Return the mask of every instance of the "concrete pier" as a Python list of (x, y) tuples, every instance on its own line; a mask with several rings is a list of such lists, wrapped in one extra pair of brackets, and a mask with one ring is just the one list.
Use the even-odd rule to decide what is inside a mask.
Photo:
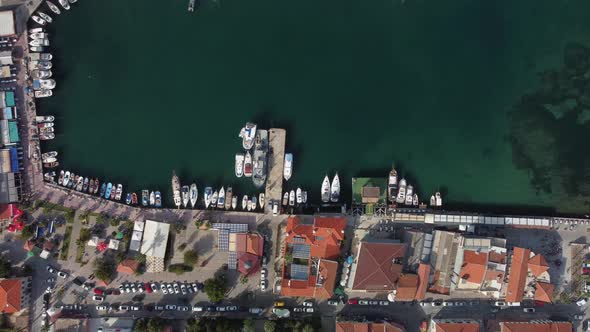
[(272, 213), (272, 206), (271, 202), (276, 201), (281, 202), (282, 196), (283, 173), (285, 149), (286, 130), (277, 128), (271, 128), (269, 131), (268, 173), (265, 194), (265, 213)]

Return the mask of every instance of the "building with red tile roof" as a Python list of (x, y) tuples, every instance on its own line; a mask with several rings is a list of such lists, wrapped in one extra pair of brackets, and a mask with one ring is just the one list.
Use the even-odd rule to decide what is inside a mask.
[(29, 304), (29, 296), (28, 289), (30, 282), (31, 284), (30, 278), (13, 278), (9, 279), (0, 279), (0, 312), (5, 313), (14, 313), (27, 308)]
[(544, 257), (540, 254), (535, 254), (528, 262), (528, 268), (535, 277), (540, 277), (541, 275), (549, 270), (549, 265)]
[(463, 250), (463, 264), (461, 265), (460, 276), (460, 281), (456, 288), (471, 289), (479, 289), (484, 278), (487, 268), (487, 263), (488, 257), (487, 252), (480, 252), (472, 250)]
[(401, 325), (393, 322), (363, 322), (341, 321), (337, 321), (336, 324), (336, 332), (406, 332), (405, 328)]
[(418, 268), (418, 273), (419, 283), (415, 298), (417, 300), (421, 300), (425, 299), (426, 291), (428, 287), (429, 278), (430, 274), (430, 265), (422, 263), (421, 263)]
[(508, 282), (506, 293), (506, 302), (522, 302), (524, 295), (524, 288), (526, 284), (528, 269), (528, 263), (531, 251), (528, 249), (514, 247), (509, 271)]
[(261, 258), (263, 254), (264, 240), (260, 234), (254, 233), (231, 233), (229, 236), (229, 252), (235, 252), (235, 259), (232, 259), (232, 266), (244, 275), (250, 275), (259, 271)]
[(237, 260), (237, 268), (239, 272), (246, 276), (254, 273), (258, 271), (260, 267), (260, 256), (255, 255), (248, 252), (238, 253)]
[(539, 301), (547, 303), (551, 303), (552, 301), (555, 286), (552, 284), (544, 282), (537, 282), (536, 284), (535, 291), (535, 295), (534, 297), (535, 301)]
[(573, 332), (573, 326), (571, 322), (561, 322), (546, 320), (534, 320), (536, 321), (524, 322), (500, 322), (500, 331), (503, 332)]
[(411, 301), (415, 299), (419, 284), (419, 280), (418, 275), (414, 274), (402, 274), (399, 278), (396, 285), (396, 301)]
[(130, 274), (135, 274), (137, 271), (139, 267), (139, 262), (133, 259), (127, 259), (120, 262), (117, 267), (117, 272), (121, 273)]
[(480, 322), (470, 319), (434, 319), (431, 324), (433, 332), (480, 332)]
[(402, 263), (406, 250), (406, 244), (383, 242), (384, 243), (372, 242), (361, 242), (359, 246), (356, 258), (356, 266), (351, 274), (351, 278), (353, 279), (352, 290), (355, 291), (380, 292), (393, 290), (400, 277), (403, 268)]
[(508, 283), (506, 291), (506, 302), (521, 302), (525, 297), (530, 299), (534, 298), (536, 300), (549, 303), (553, 295), (554, 286), (549, 283), (549, 266), (545, 258), (540, 254), (534, 254), (531, 250), (517, 247), (514, 247), (512, 258), (508, 274)]
[(281, 295), (285, 296), (306, 297), (312, 297), (320, 299), (327, 299), (332, 297), (336, 281), (336, 275), (338, 268), (338, 264), (335, 260), (340, 256), (340, 247), (344, 238), (344, 231), (346, 224), (346, 218), (315, 218), (314, 224), (302, 224), (297, 216), (287, 220), (285, 245), (282, 250), (285, 258), (282, 274)]

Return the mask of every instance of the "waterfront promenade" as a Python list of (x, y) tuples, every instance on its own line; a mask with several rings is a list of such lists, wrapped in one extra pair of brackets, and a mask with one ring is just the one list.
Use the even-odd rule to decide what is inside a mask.
[(272, 213), (272, 202), (277, 201), (280, 205), (282, 192), (284, 161), (285, 150), (286, 130), (277, 128), (271, 128), (269, 131), (269, 147), (270, 145), (268, 156), (268, 174), (266, 183), (265, 198), (265, 211), (268, 213)]

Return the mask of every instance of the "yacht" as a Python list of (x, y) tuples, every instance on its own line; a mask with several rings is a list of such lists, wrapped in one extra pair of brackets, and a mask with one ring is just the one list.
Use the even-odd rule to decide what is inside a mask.
[(38, 11), (37, 13), (39, 16), (40, 17), (48, 23), (52, 23), (53, 21), (53, 19), (48, 15), (42, 12)]
[(52, 127), (47, 127), (45, 128), (38, 128), (39, 132), (43, 134), (54, 133), (55, 129)]
[(158, 208), (162, 207), (162, 197), (160, 192), (158, 191), (156, 191), (155, 194), (155, 207)]
[(57, 184), (61, 186), (63, 183), (65, 172), (64, 170), (61, 170), (59, 175)]
[(147, 207), (150, 203), (150, 194), (148, 190), (144, 189), (143, 191), (142, 189), (142, 206)]
[(51, 53), (40, 53), (39, 55), (39, 59), (44, 61), (48, 61), (52, 60), (53, 57)]
[(291, 178), (292, 174), (293, 159), (293, 155), (290, 153), (286, 153), (284, 159), (284, 179), (287, 181)]
[(189, 195), (190, 187), (186, 185), (185, 185), (181, 187), (181, 194), (183, 207), (185, 208), (188, 206), (189, 200)]
[(393, 167), (389, 174), (388, 185), (388, 197), (390, 202), (393, 203), (396, 201), (397, 193), (397, 185), (398, 187), (397, 178), (397, 171)]
[(52, 71), (50, 70), (40, 70), (36, 69), (32, 71), (31, 72), (31, 77), (34, 79), (43, 79), (52, 77)]
[(298, 204), (302, 204), (303, 202), (302, 192), (301, 188), (298, 187), (296, 191), (296, 203)]
[(403, 177), (399, 182), (398, 192), (397, 195), (396, 202), (402, 204), (405, 202), (406, 196), (406, 181)]
[(190, 199), (191, 207), (194, 208), (197, 202), (198, 196), (198, 189), (196, 183), (192, 183), (190, 187)]
[(60, 5), (65, 9), (68, 10), (70, 10), (70, 5), (67, 0), (58, 0)]
[(50, 151), (42, 154), (42, 159), (52, 158), (52, 157), (54, 158), (58, 156), (58, 152), (56, 151)]
[(431, 195), (430, 200), (430, 206), (432, 207), (436, 206), (436, 200), (434, 195)]
[(121, 200), (123, 192), (123, 188), (122, 184), (117, 184), (117, 186), (115, 198), (117, 200)]
[(302, 200), (303, 204), (306, 204), (307, 202), (307, 191), (303, 191), (302, 194)]
[(264, 193), (260, 193), (259, 195), (258, 202), (261, 209), (263, 209), (265, 204), (265, 195)]
[[(42, 52), (44, 51), (44, 47), (40, 46), (30, 46), (29, 49), (31, 52)], [(36, 53), (32, 53), (30, 54), (34, 54)]]
[(41, 140), (51, 140), (55, 138), (55, 134), (53, 133), (40, 133), (39, 138)]
[(242, 201), (242, 210), (246, 210), (247, 208), (248, 199), (248, 195), (244, 195)]
[(89, 187), (89, 178), (87, 177), (84, 179), (82, 191), (84, 192), (88, 192), (87, 191)]
[(99, 190), (99, 186), (100, 182), (98, 178), (95, 178), (95, 185), (94, 189), (93, 194), (97, 194)]
[(204, 198), (205, 206), (206, 210), (210, 206), (212, 198), (212, 193), (213, 195), (212, 188), (210, 187), (205, 187), (204, 192)]
[(406, 193), (405, 204), (408, 205), (412, 205), (413, 197), (413, 186), (409, 184), (408, 184), (406, 189)]
[(151, 191), (149, 198), (149, 205), (151, 206), (155, 206), (155, 198), (156, 200), (155, 192), (153, 191)]
[(49, 46), (50, 44), (48, 39), (34, 39), (29, 42), (30, 47), (31, 46)]
[(285, 192), (283, 195), (282, 205), (285, 206), (289, 205), (288, 204), (289, 196), (289, 192)]
[(335, 203), (339, 201), (340, 193), (340, 183), (339, 178), (337, 173), (336, 173), (331, 185), (330, 201), (334, 203)]
[(31, 19), (37, 23), (42, 26), (46, 25), (47, 22), (43, 19), (40, 17), (36, 15), (31, 15)]
[(38, 90), (34, 92), (34, 96), (37, 98), (41, 98), (53, 96), (51, 95), (53, 94), (52, 90)]
[(225, 204), (225, 191), (223, 185), (219, 192), (217, 200), (217, 208), (221, 208), (220, 209), (224, 208)]
[(295, 204), (295, 191), (293, 190), (291, 190), (289, 194), (289, 206), (294, 206)]
[(102, 197), (104, 197), (106, 190), (106, 185), (107, 187), (106, 183), (103, 182), (100, 188), (99, 196)]
[(256, 135), (253, 158), (254, 165), (253, 166), (253, 175), (252, 177), (254, 185), (258, 188), (262, 187), (266, 181), (267, 175), (267, 163), (268, 141), (268, 130), (259, 130)]
[(252, 207), (252, 200), (250, 199), (248, 199), (246, 205), (247, 211), (251, 211)]
[(37, 28), (33, 28), (29, 30), (28, 29), (29, 34), (44, 32), (45, 31), (44, 28), (39, 27)]
[(239, 134), (239, 137), (242, 138), (242, 142), (244, 150), (250, 150), (253, 146), (256, 135), (257, 130), (256, 132), (257, 125), (252, 123), (246, 123), (245, 127), (242, 128)]
[(68, 1), (72, 4), (77, 2), (79, 0), (70, 0)]
[(418, 194), (417, 196), (416, 192), (413, 196), (413, 198), (412, 205), (414, 206), (418, 206), (419, 204)]
[(48, 34), (43, 32), (39, 32), (37, 33), (33, 33), (29, 34), (29, 37), (32, 39), (44, 39), (48, 38)]
[(233, 196), (233, 191), (231, 186), (229, 186), (226, 191), (225, 203), (224, 207), (227, 211), (228, 210), (230, 209)]
[(256, 210), (257, 206), (257, 199), (255, 195), (254, 194), (251, 198), (251, 210), (254, 211)]
[(104, 197), (105, 199), (109, 199), (112, 193), (113, 186), (112, 183), (109, 182), (107, 185)]
[(55, 88), (56, 85), (56, 81), (53, 79), (40, 79), (38, 80), (41, 86), (41, 89), (46, 89), (50, 90)]
[(436, 204), (437, 207), (442, 206), (442, 200), (440, 192), (436, 192), (435, 194)]
[(253, 170), (252, 167), (252, 157), (249, 151), (247, 151), (245, 155), (244, 164), (244, 176), (247, 177), (251, 177), (252, 175)]
[(132, 200), (131, 193), (127, 193), (126, 195), (126, 199), (125, 201), (127, 205), (130, 205)]
[(322, 202), (327, 203), (330, 201), (330, 181), (328, 175), (326, 175), (323, 181), (321, 189), (321, 198)]
[(55, 119), (55, 117), (53, 116), (36, 116), (35, 119), (37, 123), (53, 122)]
[(177, 208), (180, 208), (181, 204), (181, 200), (180, 183), (178, 177), (173, 170), (172, 181), (172, 187), (173, 197), (174, 203)]
[(235, 173), (236, 177), (240, 178), (243, 176), (244, 170), (244, 159), (245, 157), (243, 153), (236, 153), (235, 158)]
[(84, 177), (80, 176), (77, 181), (75, 190), (78, 191), (82, 191), (84, 184)]
[(51, 2), (47, 0), (46, 2), (51, 11), (58, 15), (61, 14), (61, 11), (58, 6), (57, 6)]
[(238, 201), (238, 196), (236, 195), (232, 197), (232, 199), (231, 206), (234, 211), (237, 207)]

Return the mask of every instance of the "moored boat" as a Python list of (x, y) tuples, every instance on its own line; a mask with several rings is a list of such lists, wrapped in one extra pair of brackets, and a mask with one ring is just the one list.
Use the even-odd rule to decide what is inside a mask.
[(50, 44), (48, 39), (34, 39), (29, 42), (30, 47), (31, 46), (49, 46)]
[(117, 192), (117, 188), (116, 184), (113, 184), (113, 187), (111, 191), (110, 199), (113, 200), (115, 199)]
[(238, 201), (238, 196), (236, 195), (235, 194), (232, 198), (231, 206), (234, 211), (237, 207)]
[(82, 191), (84, 192), (88, 192), (87, 191), (89, 187), (89, 178), (87, 177), (84, 179)]
[(59, 3), (64, 9), (69, 10), (71, 8), (70, 5), (67, 0), (58, 0)]
[(36, 15), (31, 15), (31, 19), (37, 23), (42, 26), (46, 25), (47, 22), (43, 19), (40, 17)]
[(61, 11), (58, 6), (57, 6), (48, 0), (46, 2), (51, 11), (58, 15), (61, 14)]
[(252, 175), (253, 170), (252, 165), (252, 157), (249, 151), (247, 151), (245, 155), (244, 164), (244, 176), (247, 177), (251, 177)]
[(253, 173), (252, 177), (254, 185), (258, 188), (262, 187), (265, 183), (267, 176), (267, 163), (268, 141), (268, 130), (259, 130), (256, 135), (255, 142), (253, 158)]
[(260, 193), (259, 195), (258, 202), (261, 209), (263, 209), (265, 204), (265, 195), (264, 193)]
[(37, 128), (41, 129), (48, 128), (53, 128), (54, 124), (55, 123), (51, 122), (49, 123), (43, 123), (37, 124)]
[(44, 32), (36, 32), (38, 33), (33, 33), (29, 34), (29, 38), (34, 39), (44, 39), (48, 38), (48, 34)]
[(242, 210), (246, 210), (247, 209), (248, 195), (244, 195), (242, 201)]
[(246, 205), (247, 211), (251, 211), (252, 207), (252, 200), (249, 198), (247, 201)]
[(189, 195), (190, 189), (190, 187), (186, 185), (185, 185), (181, 187), (181, 193), (183, 206), (185, 209), (188, 205), (190, 199)]
[(133, 205), (137, 205), (138, 203), (138, 198), (136, 193), (134, 191), (131, 195), (131, 202)]
[(34, 79), (43, 79), (52, 77), (52, 71), (50, 70), (46, 70), (36, 69), (32, 71), (31, 72), (31, 77)]
[(328, 175), (326, 175), (323, 181), (321, 189), (321, 198), (322, 202), (327, 203), (330, 201), (330, 181)]
[(334, 203), (338, 202), (339, 201), (340, 193), (340, 183), (339, 178), (337, 173), (336, 173), (333, 180), (332, 181), (331, 186), (330, 201)]
[(156, 191), (155, 194), (155, 201), (154, 205), (157, 209), (158, 208), (162, 207), (162, 197), (160, 192), (158, 191)]
[(296, 190), (296, 202), (297, 204), (301, 204), (303, 203), (303, 199), (302, 192), (301, 188), (298, 187)]
[(225, 204), (224, 208), (227, 210), (229, 210), (230, 209), (233, 196), (233, 191), (231, 186), (229, 186), (226, 191)]
[(244, 170), (244, 161), (245, 157), (243, 153), (236, 153), (235, 158), (235, 176), (239, 178), (243, 176)]
[(29, 34), (44, 32), (45, 30), (45, 29), (41, 27), (36, 27), (38, 28), (33, 28), (28, 30)]
[(436, 200), (434, 195), (431, 195), (430, 200), (430, 205), (433, 206), (431, 207), (436, 206)]
[(99, 186), (100, 182), (98, 178), (95, 178), (95, 188), (93, 192), (93, 194), (97, 194), (99, 189)]
[(63, 183), (62, 185), (66, 187), (68, 186), (70, 179), (70, 171), (66, 171), (64, 175)]
[(61, 186), (63, 183), (65, 171), (63, 170), (61, 170), (59, 174), (58, 180), (57, 184)]
[(77, 181), (75, 190), (78, 191), (82, 191), (82, 190), (84, 183), (84, 177), (80, 176)]
[(192, 183), (190, 187), (190, 199), (191, 207), (194, 208), (197, 202), (198, 196), (198, 189), (196, 183)]
[(289, 196), (289, 192), (285, 192), (283, 195), (282, 205), (285, 206), (289, 205), (288, 204)]
[(56, 151), (50, 151), (42, 154), (42, 159), (53, 158), (57, 157), (58, 156), (58, 152)]
[(212, 188), (210, 187), (205, 187), (204, 192), (204, 196), (205, 206), (206, 210), (210, 206), (212, 197)]
[(151, 191), (149, 198), (149, 205), (151, 206), (155, 206), (156, 200), (156, 196), (154, 191)]
[(37, 13), (39, 16), (40, 17), (48, 23), (52, 23), (53, 21), (53, 19), (49, 15), (39, 11)]
[(56, 119), (55, 118), (54, 116), (37, 116), (36, 115), (35, 120), (37, 123), (52, 122)]
[(104, 197), (105, 196), (106, 188), (107, 187), (106, 183), (103, 182), (100, 188), (100, 192), (99, 193), (100, 197)]
[(408, 183), (406, 190), (406, 195), (405, 204), (408, 205), (412, 205), (413, 197), (413, 186), (409, 184)]
[(73, 4), (77, 2), (79, 0), (69, 0), (70, 3)]
[(218, 196), (218, 190), (214, 191), (211, 197), (211, 200), (210, 205), (212, 208), (216, 208), (217, 204)]
[(295, 205), (296, 197), (295, 197), (296, 195), (294, 190), (291, 190), (289, 194), (289, 206), (293, 206)]
[(436, 192), (435, 194), (436, 206), (439, 207), (443, 205), (442, 200), (440, 192)]
[(36, 98), (42, 98), (51, 97), (53, 94), (52, 90), (38, 90), (34, 92), (35, 99)]
[(149, 204), (149, 197), (150, 195), (148, 190), (144, 189), (143, 191), (142, 189), (142, 206), (147, 207)]
[(388, 197), (390, 202), (392, 203), (396, 201), (397, 193), (397, 171), (393, 167), (389, 174), (388, 185)]
[(55, 161), (51, 162), (45, 162), (43, 163), (43, 167), (48, 168), (54, 168), (58, 166), (59, 166), (59, 162), (58, 161)]
[(115, 198), (117, 200), (121, 200), (123, 192), (123, 188), (122, 184), (118, 184), (117, 187)]
[(180, 208), (181, 204), (182, 204), (180, 188), (180, 183), (178, 177), (175, 173), (175, 171), (173, 171), (172, 180), (172, 188), (174, 204), (177, 208)]
[(130, 205), (131, 203), (131, 195), (132, 194), (128, 193), (127, 192), (125, 201), (127, 205)]
[(307, 191), (303, 191), (302, 194), (302, 200), (303, 204), (306, 204), (307, 202)]
[(113, 186), (112, 183), (109, 182), (107, 185), (104, 197), (105, 199), (109, 199), (112, 193)]
[(45, 134), (54, 133), (55, 129), (52, 127), (49, 127), (45, 128), (38, 128), (39, 132), (43, 134)]
[(88, 191), (91, 195), (94, 191), (95, 182), (93, 178), (91, 179), (90, 180), (88, 190)]
[(76, 174), (72, 172), (70, 178), (70, 180), (68, 184), (68, 188), (73, 188), (75, 187), (78, 180), (79, 176), (75, 175)]
[(248, 150), (252, 148), (255, 138), (257, 125), (252, 123), (246, 123), (245, 127), (242, 128), (240, 132), (239, 137), (242, 138), (243, 149)]
[(284, 169), (283, 171), (284, 179), (287, 181), (291, 178), (292, 174), (293, 159), (293, 155), (290, 153), (286, 153), (284, 159)]
[(412, 205), (414, 206), (418, 206), (419, 202), (419, 199), (417, 194), (415, 193), (413, 196)]
[(405, 202), (406, 196), (406, 181), (403, 177), (399, 182), (398, 193), (397, 192), (396, 202), (402, 204)]
[(257, 209), (257, 199), (255, 195), (254, 194), (251, 198), (251, 210), (254, 211)]
[(223, 185), (219, 192), (217, 200), (217, 208), (224, 208), (225, 204), (225, 191)]

